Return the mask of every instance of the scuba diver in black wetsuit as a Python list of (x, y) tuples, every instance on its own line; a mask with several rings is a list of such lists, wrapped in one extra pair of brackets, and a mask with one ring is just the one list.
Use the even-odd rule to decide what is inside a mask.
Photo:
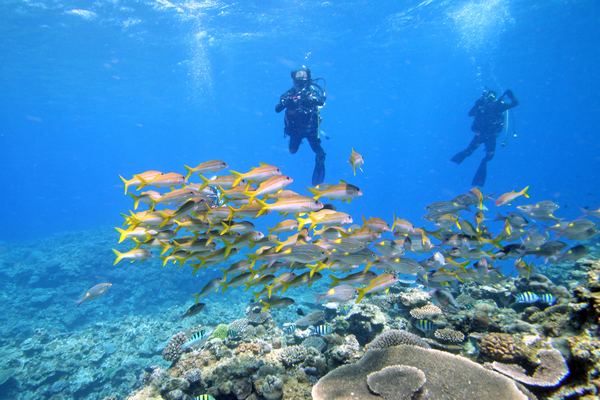
[(325, 104), (326, 96), (325, 91), (311, 79), (310, 69), (304, 67), (291, 73), (294, 86), (282, 95), (279, 102), (275, 107), (275, 111), (278, 113), (285, 109), (285, 118), (284, 137), (290, 136), (289, 147), (290, 154), (296, 153), (303, 139), (306, 138), (315, 154), (315, 164), (311, 183), (316, 186), (324, 181), (325, 173), (325, 160), (326, 154), (321, 146), (319, 131), (320, 120), (319, 109)]
[[(505, 123), (505, 112), (510, 109), (518, 105), (518, 101), (511, 90), (506, 90), (500, 98), (496, 98), (496, 92), (485, 89), (481, 97), (475, 103), (468, 115), (475, 118), (470, 129), (476, 134), (467, 148), (453, 156), (451, 160), (459, 165), (465, 158), (469, 156), (483, 143), (485, 147), (485, 155), (480, 164), (472, 182), (473, 186), (484, 186), (487, 173), (487, 162), (494, 158), (497, 137), (504, 127)], [(506, 96), (511, 100), (507, 105), (503, 100)]]

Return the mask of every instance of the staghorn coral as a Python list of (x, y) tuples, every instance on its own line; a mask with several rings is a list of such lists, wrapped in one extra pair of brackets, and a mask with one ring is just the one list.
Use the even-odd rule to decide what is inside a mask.
[(436, 317), (442, 314), (442, 310), (434, 304), (429, 304), (418, 308), (410, 309), (410, 314), (413, 318), (418, 319), (431, 319)]
[(395, 365), (386, 367), (376, 372), (371, 373), (367, 375), (367, 385), (372, 392), (380, 395), (386, 400), (418, 400), (427, 398), (426, 391), (421, 390), (426, 382), (426, 377), (423, 371), (415, 367)]
[(493, 369), (509, 377), (526, 385), (545, 388), (558, 386), (563, 379), (569, 374), (569, 369), (564, 359), (558, 350), (552, 349), (550, 350), (543, 350), (538, 353), (539, 364), (532, 376), (527, 375), (524, 369), (517, 365), (513, 364), (506, 364), (494, 362), (490, 365)]
[(181, 346), (187, 341), (187, 335), (183, 332), (179, 332), (172, 336), (165, 348), (163, 349), (162, 354), (164, 360), (173, 362), (177, 360), (181, 355), (183, 351)]
[(330, 372), (318, 381), (312, 390), (313, 400), (340, 400), (344, 399), (381, 400), (380, 396), (374, 395), (369, 389), (367, 382), (367, 377), (370, 373), (379, 371), (388, 366), (399, 365), (411, 366), (423, 371), (426, 377), (426, 382), (422, 389), (427, 390), (430, 399), (441, 400), (468, 399), (490, 399), (490, 392), (495, 400), (526, 400), (527, 396), (520, 391), (514, 381), (465, 358), (441, 351), (412, 346), (401, 345), (382, 349), (375, 349), (367, 352), (361, 360), (354, 364), (341, 366)]
[(383, 332), (379, 335), (371, 342), (364, 347), (368, 350), (385, 348), (400, 345), (408, 345), (426, 348), (430, 348), (429, 344), (418, 336), (407, 331), (391, 329)]
[(456, 343), (461, 343), (465, 340), (465, 335), (461, 332), (453, 329), (447, 328), (442, 328), (444, 329), (439, 329), (434, 332), (434, 335), (436, 338), (445, 342)]

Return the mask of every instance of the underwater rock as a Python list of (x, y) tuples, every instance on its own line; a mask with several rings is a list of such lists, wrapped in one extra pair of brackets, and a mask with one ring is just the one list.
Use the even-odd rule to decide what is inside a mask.
[(367, 375), (367, 385), (372, 392), (380, 395), (386, 400), (414, 400), (427, 399), (426, 391), (421, 390), (426, 382), (425, 374), (418, 368), (407, 366), (394, 365), (386, 367), (376, 372), (371, 373)]
[(283, 395), (283, 382), (281, 378), (277, 376), (271, 375), (270, 375), (258, 380), (254, 384), (257, 393), (262, 396), (266, 400), (278, 400), (282, 399)]
[(347, 363), (357, 357), (359, 353), (360, 348), (360, 344), (356, 339), (354, 335), (348, 335), (344, 337), (344, 343), (333, 347), (329, 352), (329, 358), (335, 366)]
[(430, 345), (418, 336), (407, 331), (391, 329), (385, 331), (379, 335), (372, 341), (365, 346), (366, 350), (379, 349), (401, 345), (411, 345), (426, 348), (430, 348)]
[(539, 363), (532, 376), (527, 375), (525, 369), (516, 364), (505, 364), (494, 361), (491, 365), (493, 369), (517, 381), (529, 386), (549, 388), (557, 386), (569, 373), (568, 367), (564, 359), (558, 350), (553, 349), (551, 350), (543, 350), (538, 353)]
[(362, 303), (353, 307), (349, 314), (344, 318), (348, 323), (347, 333), (353, 334), (361, 344), (365, 344), (371, 341), (378, 334), (383, 331), (386, 321), (386, 316), (379, 308), (370, 304)]
[(299, 345), (294, 345), (282, 349), (279, 355), (279, 358), (282, 364), (286, 367), (292, 367), (300, 364), (307, 359), (309, 355), (309, 351), (307, 347)]
[(235, 320), (228, 325), (228, 334), (229, 338), (242, 338), (246, 337), (251, 336), (250, 332), (251, 330), (250, 321), (246, 318), (243, 318)]
[(327, 345), (327, 344), (324, 339), (318, 336), (311, 336), (303, 340), (301, 345), (305, 347), (311, 347), (316, 349), (317, 351), (322, 352), (326, 349)]
[(345, 399), (376, 400), (381, 398), (370, 391), (367, 382), (367, 377), (370, 373), (379, 371), (388, 366), (403, 365), (414, 367), (422, 371), (426, 377), (426, 382), (423, 388), (428, 391), (429, 398), (439, 400), (471, 399), (476, 400), (490, 398), (490, 393), (494, 394), (494, 400), (526, 400), (527, 398), (517, 387), (513, 381), (496, 372), (486, 369), (482, 366), (465, 358), (440, 351), (418, 347), (402, 345), (383, 349), (377, 349), (368, 351), (363, 358), (356, 363), (339, 367), (321, 378), (312, 390), (313, 400), (340, 400)]

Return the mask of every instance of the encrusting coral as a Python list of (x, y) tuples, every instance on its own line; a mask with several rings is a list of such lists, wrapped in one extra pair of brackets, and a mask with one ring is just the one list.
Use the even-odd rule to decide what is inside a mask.
[(564, 359), (558, 350), (553, 349), (551, 350), (543, 350), (538, 353), (539, 364), (532, 376), (527, 375), (524, 369), (517, 365), (494, 362), (491, 365), (493, 369), (503, 374), (528, 386), (543, 387), (556, 387), (569, 373), (569, 369)]
[(417, 346), (425, 348), (430, 348), (430, 345), (418, 336), (407, 331), (401, 330), (391, 329), (385, 331), (379, 335), (371, 342), (364, 347), (368, 350), (378, 349), (401, 345), (408, 345)]
[(367, 375), (367, 385), (372, 392), (380, 395), (386, 400), (416, 400), (427, 399), (427, 394), (426, 390), (422, 390), (423, 386), (426, 382), (426, 377), (423, 371), (415, 367), (394, 365), (386, 367), (376, 372), (371, 373)]

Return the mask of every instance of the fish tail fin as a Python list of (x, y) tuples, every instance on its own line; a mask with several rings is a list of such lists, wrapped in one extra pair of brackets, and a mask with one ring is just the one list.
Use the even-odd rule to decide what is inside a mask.
[(273, 284), (269, 284), (271, 285), (266, 285), (267, 293), (267, 298), (271, 298), (272, 294), (272, 293), (274, 286)]
[(277, 245), (275, 248), (275, 252), (279, 252), (285, 245), (286, 243), (282, 241), (276, 241)]
[(320, 196), (321, 198), (323, 194), (317, 189), (313, 187), (309, 187), (308, 189), (311, 194), (313, 194), (313, 198), (316, 200), (319, 200)]
[(337, 286), (340, 283), (341, 279), (334, 276), (335, 275), (330, 275), (331, 284), (332, 288), (333, 286)]
[(298, 223), (298, 231), (302, 230), (303, 227), (307, 224), (311, 222), (311, 219), (309, 218), (301, 218), (299, 215), (296, 219)]
[(521, 192), (524, 197), (526, 198), (530, 198), (530, 196), (528, 192), (528, 191), (530, 187), (528, 186), (526, 186)]
[(359, 288), (361, 289), (357, 289), (358, 295), (358, 296), (355, 302), (358, 304), (359, 303), (360, 303), (366, 294), (367, 293), (367, 289), (365, 288)]
[(127, 194), (128, 192), (129, 184), (130, 186), (131, 182), (125, 179), (123, 176), (119, 175), (119, 177), (122, 181), (124, 184), (124, 194)]
[(142, 196), (140, 194), (139, 196), (134, 194), (135, 193), (125, 193), (128, 195), (134, 200), (134, 210), (137, 210), (138, 206)]
[(119, 232), (120, 236), (118, 242), (118, 243), (122, 243), (127, 237), (127, 235), (129, 231), (118, 227), (115, 227), (115, 229)]
[(187, 171), (186, 175), (185, 176), (184, 180), (186, 183), (194, 172), (194, 168), (187, 165), (184, 165), (184, 167)]
[(223, 238), (222, 241), (225, 246), (224, 255), (224, 257), (226, 260), (229, 256), (231, 252), (233, 247), (233, 243), (228, 241), (227, 240)]
[(123, 259), (124, 253), (122, 253), (115, 249), (112, 249), (114, 254), (115, 254), (116, 258), (113, 264), (114, 265), (116, 265)]
[(160, 253), (160, 256), (164, 255), (168, 250), (172, 248), (172, 245), (169, 243), (165, 243)]
[(232, 187), (234, 187), (238, 185), (244, 178), (244, 176), (242, 173), (232, 170), (230, 170), (231, 174), (235, 175), (236, 177), (234, 181), (233, 182)]
[(134, 175), (134, 177), (137, 177), (140, 182), (137, 188), (137, 190), (140, 190), (148, 185), (150, 182), (142, 177), (141, 175)]
[(222, 221), (221, 223), (223, 226), (224, 227), (222, 231), (218, 234), (222, 235), (220, 236), (224, 235), (230, 231), (231, 227), (231, 225), (229, 225)]
[(259, 301), (263, 306), (261, 311), (264, 312), (268, 311), (270, 308), (270, 304), (262, 300), (259, 300)]
[(199, 190), (203, 190), (205, 188), (210, 184), (210, 180), (201, 174), (199, 174), (200, 179), (202, 180), (202, 184), (200, 185)]
[(256, 199), (256, 203), (257, 201), (261, 206), (262, 207), (258, 212), (256, 215), (257, 218), (262, 215), (266, 213), (268, 210), (268, 204), (263, 201), (264, 200)]

